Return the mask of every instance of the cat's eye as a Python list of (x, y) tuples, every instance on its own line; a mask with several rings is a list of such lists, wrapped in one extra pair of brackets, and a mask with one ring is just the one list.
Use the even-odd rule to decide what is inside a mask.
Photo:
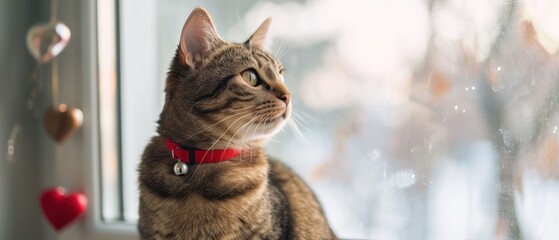
[(258, 78), (254, 70), (250, 69), (249, 70), (245, 70), (242, 74), (243, 79), (250, 85), (252, 86), (256, 86), (258, 83)]

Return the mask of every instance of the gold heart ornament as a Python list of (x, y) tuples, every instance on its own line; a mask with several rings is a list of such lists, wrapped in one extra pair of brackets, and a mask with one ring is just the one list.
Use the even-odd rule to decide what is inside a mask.
[(76, 130), (80, 128), (83, 122), (83, 114), (81, 110), (77, 108), (68, 108), (66, 104), (59, 104), (56, 108), (52, 108), (48, 110), (45, 114), (44, 119), (44, 126), (46, 131), (50, 137), (59, 143), (63, 142), (66, 139), (73, 134)]

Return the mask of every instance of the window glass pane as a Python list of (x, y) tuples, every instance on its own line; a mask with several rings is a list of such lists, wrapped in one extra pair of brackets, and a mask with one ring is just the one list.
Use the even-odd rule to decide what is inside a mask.
[(120, 37), (121, 83), (121, 115), (122, 153), (123, 213), (124, 220), (134, 220), (138, 218), (139, 197), (137, 179), (137, 170), (141, 155), (150, 138), (155, 135), (156, 122), (161, 112), (164, 81), (164, 73), (159, 73), (157, 66), (162, 60), (157, 57), (157, 48), (158, 36), (156, 32), (158, 22), (156, 13), (157, 1), (131, 1), (125, 0), (120, 2)]
[(99, 165), (102, 170), (99, 172), (101, 189), (99, 198), (102, 205), (101, 218), (108, 221), (117, 220), (121, 220), (121, 190), (119, 164), (120, 159), (119, 140), (120, 133), (118, 120), (119, 112), (117, 70), (116, 20), (116, 13), (114, 1), (106, 0), (99, 0), (97, 3), (98, 15), (97, 19), (98, 31), (98, 54), (99, 86), (99, 115), (101, 160)]
[(269, 154), (286, 162), (302, 175), (317, 194), (336, 233), (343, 238), (402, 239), (491, 239), (522, 235), (529, 239), (551, 239), (558, 234), (559, 211), (554, 206), (559, 199), (559, 140), (557, 136), (557, 120), (559, 80), (559, 32), (558, 5), (550, 1), (473, 1), (463, 0), (433, 1), (415, 0), (393, 1), (326, 0), (316, 1), (258, 1), (252, 0), (214, 1), (144, 0), (139, 3), (127, 0), (121, 3), (121, 87), (122, 163), (124, 220), (137, 221), (137, 165), (144, 147), (155, 131), (155, 124), (162, 105), (165, 74), (177, 47), (181, 28), (191, 10), (201, 5), (210, 12), (221, 36), (226, 40), (243, 42), (265, 18), (272, 16), (272, 51), (286, 67), (285, 80), (293, 95), (295, 124), (288, 125), (267, 147)]

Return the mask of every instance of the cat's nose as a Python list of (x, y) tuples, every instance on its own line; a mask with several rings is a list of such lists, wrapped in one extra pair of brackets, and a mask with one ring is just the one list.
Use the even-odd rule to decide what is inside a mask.
[(284, 94), (279, 94), (277, 95), (278, 99), (282, 100), (286, 105), (288, 105), (290, 101), (290, 94), (288, 93)]

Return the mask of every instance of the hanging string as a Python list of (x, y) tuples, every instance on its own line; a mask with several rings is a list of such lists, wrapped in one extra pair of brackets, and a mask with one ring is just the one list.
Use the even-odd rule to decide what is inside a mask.
[[(52, 99), (52, 104), (55, 108), (59, 102), (59, 82), (58, 61), (56, 57), (51, 60), (51, 77)], [(59, 144), (55, 144), (54, 149), (54, 157), (55, 163), (53, 167), (54, 180), (55, 184), (61, 184), (61, 181), (64, 180), (60, 173), (60, 169), (62, 165), (63, 166), (61, 154), (61, 148)], [(57, 21), (57, 10), (58, 6), (57, 4), (57, 0), (51, 0), (51, 12), (50, 21), (53, 22)]]
[[(53, 58), (51, 65), (52, 68), (51, 73), (52, 99), (52, 103), (55, 107), (58, 103), (59, 91), (59, 81), (58, 66), (57, 59)], [(57, 4), (57, 0), (51, 0), (51, 12), (50, 21), (53, 22), (57, 20), (57, 10), (58, 6)]]
[(53, 22), (57, 20), (57, 0), (51, 0), (51, 12), (50, 21)]
[(30, 78), (30, 81), (32, 85), (31, 91), (29, 92), (29, 96), (26, 104), (27, 107), (35, 118), (39, 118), (39, 110), (37, 104), (38, 94), (39, 90), (42, 86), (42, 84), (39, 77), (40, 73), (40, 69), (41, 65), (37, 64), (32, 72), (32, 74)]
[(55, 144), (54, 153), (55, 155), (54, 160), (55, 158), (55, 163), (53, 167), (54, 169), (53, 174), (54, 172), (54, 181), (55, 185), (60, 185), (64, 182), (61, 181), (65, 181), (69, 178), (65, 176), (63, 178), (60, 173), (61, 169), (60, 168), (65, 165), (63, 165), (62, 156), (62, 150), (59, 144)]
[(57, 60), (55, 57), (52, 61), (51, 65), (52, 69), (51, 71), (52, 77), (51, 75), (52, 97), (52, 102), (53, 106), (57, 106), (58, 102), (59, 92), (59, 82), (58, 65)]
[(32, 72), (31, 79), (32, 80), (34, 84), (38, 85), (39, 81), (38, 83), (38, 79), (40, 72), (40, 64), (37, 64)]

